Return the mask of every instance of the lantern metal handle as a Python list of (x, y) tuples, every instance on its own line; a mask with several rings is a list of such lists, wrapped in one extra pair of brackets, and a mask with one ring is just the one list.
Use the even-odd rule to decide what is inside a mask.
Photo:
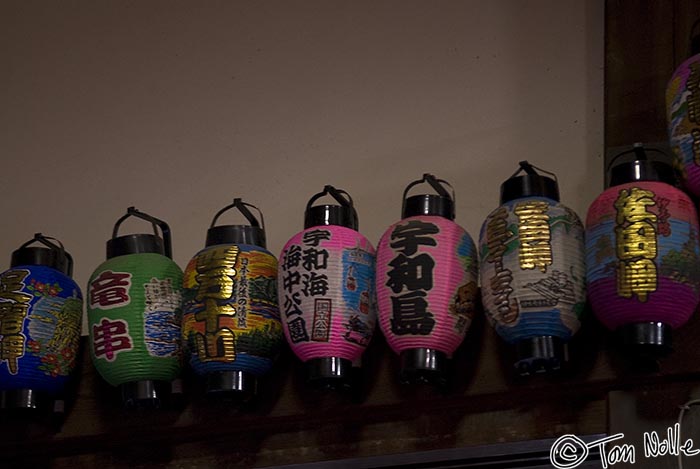
[(606, 173), (607, 172), (612, 169), (613, 165), (619, 157), (630, 154), (634, 153), (636, 160), (641, 161), (648, 161), (647, 152), (654, 152), (659, 153), (663, 155), (667, 158), (670, 158), (668, 154), (662, 150), (655, 148), (645, 148), (642, 143), (635, 143), (632, 149), (621, 152), (614, 156), (608, 164), (606, 169)]
[(327, 195), (331, 195), (340, 205), (347, 207), (354, 208), (354, 204), (352, 199), (350, 195), (345, 191), (341, 189), (337, 189), (331, 185), (325, 185), (323, 191), (316, 194), (310, 198), (306, 206), (306, 210), (310, 209), (314, 202), (315, 202), (320, 198)]
[(171, 234), (169, 226), (166, 222), (140, 211), (132, 206), (127, 209), (127, 213), (117, 220), (114, 226), (112, 236), (113, 239), (117, 237), (119, 228), (122, 222), (131, 216), (132, 216), (142, 219), (151, 223), (155, 236), (158, 236), (158, 228), (160, 228), (164, 245), (164, 252), (165, 256), (172, 259), (172, 247)]
[[(237, 208), (242, 215), (247, 219), (251, 226), (260, 228), (264, 231), (265, 230), (263, 214), (259, 208), (251, 204), (243, 202), (241, 198), (234, 198), (233, 202), (220, 210), (216, 213), (209, 228), (214, 228), (219, 217), (225, 212), (232, 208)], [(259, 215), (259, 221), (255, 216), (248, 208), (249, 207), (255, 209)]]
[(539, 171), (539, 173), (543, 173), (549, 176), (558, 184), (558, 180), (556, 174), (533, 165), (526, 160), (519, 162), (519, 169), (509, 178), (514, 178), (519, 174), (524, 171), (528, 175), (539, 175), (537, 171)]
[(67, 275), (71, 278), (73, 270), (73, 261), (72, 256), (68, 253), (66, 251), (63, 244), (57, 239), (53, 237), (49, 237), (45, 236), (41, 233), (35, 233), (33, 238), (21, 245), (18, 249), (23, 249), (36, 242), (43, 244), (53, 251), (58, 251), (61, 259), (66, 259), (67, 267)]
[[(402, 206), (402, 214), (405, 210), (405, 206), (408, 193), (414, 186), (424, 183), (428, 183), (437, 193), (439, 196), (451, 199), (453, 203), (452, 208), (452, 218), (455, 219), (455, 213), (456, 197), (454, 189), (449, 182), (441, 179), (437, 179), (433, 174), (425, 173), (421, 179), (411, 182), (405, 189), (403, 193)], [(449, 186), (450, 192), (447, 191), (444, 186)]]

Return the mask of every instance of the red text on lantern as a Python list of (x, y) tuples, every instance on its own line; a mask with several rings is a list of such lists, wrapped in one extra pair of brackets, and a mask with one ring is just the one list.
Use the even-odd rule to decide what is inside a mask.
[(90, 306), (94, 308), (105, 310), (124, 306), (130, 303), (129, 291), (131, 286), (131, 273), (125, 272), (114, 272), (108, 270), (100, 273), (90, 284)]
[(104, 358), (110, 362), (114, 360), (119, 352), (133, 350), (133, 340), (129, 334), (128, 325), (124, 320), (111, 320), (107, 318), (102, 318), (99, 323), (93, 325), (93, 350), (96, 358)]

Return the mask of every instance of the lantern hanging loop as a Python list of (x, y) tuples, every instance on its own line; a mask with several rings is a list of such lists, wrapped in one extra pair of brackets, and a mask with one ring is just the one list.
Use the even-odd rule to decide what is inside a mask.
[[(242, 198), (234, 198), (232, 203), (224, 207), (216, 213), (209, 228), (214, 228), (219, 217), (225, 212), (235, 207), (246, 219), (252, 227), (260, 228), (264, 231), (265, 228), (263, 214), (259, 208), (251, 204), (242, 201)], [(249, 206), (258, 212), (259, 219), (248, 209)]]
[[(424, 173), (423, 178), (412, 182), (408, 185), (406, 187), (403, 194), (402, 205), (402, 213), (404, 213), (406, 208), (406, 201), (408, 193), (414, 186), (425, 183), (429, 184), (437, 193), (441, 197), (442, 197), (452, 200), (451, 219), (455, 219), (455, 202), (456, 198), (454, 189), (449, 182), (437, 178), (433, 175), (428, 173)], [(445, 188), (446, 185), (450, 190), (449, 192)]]
[(127, 213), (117, 220), (114, 226), (112, 236), (113, 239), (117, 238), (119, 228), (122, 222), (132, 216), (149, 222), (152, 226), (154, 235), (158, 237), (158, 228), (160, 228), (164, 246), (164, 255), (169, 258), (172, 258), (172, 247), (171, 234), (169, 226), (166, 222), (141, 211), (132, 206), (127, 209)]
[(524, 171), (527, 175), (534, 176), (540, 175), (538, 173), (543, 173), (551, 177), (558, 185), (558, 180), (556, 174), (533, 165), (526, 160), (519, 162), (519, 169), (509, 178), (514, 178), (522, 172)]
[(353, 229), (357, 229), (358, 225), (358, 218), (352, 197), (345, 191), (341, 189), (337, 189), (331, 185), (325, 185), (323, 191), (318, 193), (311, 197), (307, 203), (305, 211), (305, 218), (308, 222), (310, 215), (310, 211), (314, 203), (319, 199), (327, 195), (329, 195), (335, 199), (340, 205), (342, 207), (349, 211), (353, 228)]
[(65, 264), (67, 276), (72, 276), (73, 266), (73, 260), (71, 255), (66, 252), (62, 243), (56, 238), (44, 236), (42, 233), (35, 233), (33, 238), (29, 240), (20, 246), (17, 251), (21, 250), (28, 247), (32, 244), (36, 242), (40, 243), (44, 245), (57, 255), (57, 259), (65, 260)]

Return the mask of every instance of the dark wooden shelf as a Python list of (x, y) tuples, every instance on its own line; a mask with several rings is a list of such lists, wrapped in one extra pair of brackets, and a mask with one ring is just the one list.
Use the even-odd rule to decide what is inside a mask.
[[(128, 454), (141, 460), (190, 448), (201, 456), (211, 453), (211, 447), (230, 464), (276, 464), (289, 461), (302, 462), (320, 459), (386, 454), (416, 450), (555, 437), (564, 433), (589, 434), (606, 432), (606, 393), (643, 386), (699, 380), (700, 367), (694, 357), (700, 330), (699, 317), (674, 335), (675, 353), (662, 361), (658, 371), (636, 371), (614, 347), (613, 337), (591, 318), (571, 345), (571, 369), (558, 374), (520, 378), (514, 374), (507, 348), (483, 319), (477, 319), (454, 359), (454, 381), (445, 394), (431, 388), (400, 385), (396, 378), (398, 361), (379, 335), (365, 355), (365, 385), (361, 399), (314, 392), (304, 382), (302, 365), (286, 349), (270, 375), (261, 381), (259, 395), (253, 404), (242, 410), (229, 403), (209, 401), (199, 395), (190, 395), (190, 400), (181, 410), (129, 411), (122, 409), (118, 393), (101, 381), (85, 352), (75, 400), (60, 431), (53, 433), (41, 427), (1, 422), (0, 454), (7, 458), (60, 459), (72, 460), (117, 452), (128, 459)], [(390, 443), (371, 446), (376, 440)]]

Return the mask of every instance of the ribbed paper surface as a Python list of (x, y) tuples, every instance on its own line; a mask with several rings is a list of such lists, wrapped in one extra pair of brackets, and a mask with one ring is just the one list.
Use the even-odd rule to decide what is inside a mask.
[(637, 182), (609, 188), (598, 197), (589, 208), (586, 227), (587, 278), (590, 302), (597, 317), (611, 330), (624, 324), (648, 321), (661, 321), (674, 328), (686, 323), (698, 304), (700, 246), (698, 242), (698, 222), (695, 208), (687, 195), (672, 186), (657, 182)]
[(666, 92), (666, 100), (668, 129), (671, 146), (678, 159), (679, 165), (682, 170), (683, 181), (686, 188), (696, 196), (700, 196), (700, 53), (688, 59), (678, 67), (668, 84)]
[(579, 318), (585, 305), (584, 230), (581, 221), (573, 211), (551, 199), (539, 197), (515, 199), (502, 205), (488, 216), (481, 229), (479, 249), (480, 255), (480, 272), (483, 305), (488, 319), (502, 338), (511, 343), (539, 336), (552, 336), (567, 340), (580, 328)]
[(358, 232), (341, 226), (317, 226), (305, 230), (292, 237), (285, 246), (280, 257), (280, 269), (278, 279), (279, 300), (285, 334), (294, 353), (303, 361), (314, 358), (339, 357), (352, 361), (359, 359), (372, 337), (376, 322), (374, 282), (375, 250), (368, 240)]
[(259, 376), (269, 371), (283, 341), (276, 291), (277, 261), (270, 252), (257, 246), (241, 244), (211, 246), (201, 251), (191, 260), (186, 269), (184, 278), (183, 327), (184, 346), (188, 360), (194, 371), (199, 374), (223, 371), (243, 371)]
[(171, 381), (179, 375), (181, 364), (181, 328), (182, 270), (170, 259), (157, 253), (143, 253), (118, 256), (106, 261), (95, 270), (88, 283), (87, 298), (88, 324), (91, 354), (97, 370), (105, 380), (114, 386), (133, 381), (148, 380)]
[(0, 362), (0, 386), (1, 390), (27, 388), (54, 394), (59, 393), (64, 387), (68, 377), (74, 368), (79, 343), (82, 312), (82, 296), (79, 288), (73, 280), (54, 269), (42, 266), (18, 266), (3, 273), (0, 277), (0, 342), (3, 352)]
[(390, 346), (396, 353), (413, 348), (433, 348), (451, 356), (462, 341), (471, 322), (477, 300), (477, 261), (474, 243), (465, 230), (450, 220), (435, 216), (416, 216), (406, 218), (392, 225), (381, 238), (378, 249), (376, 283), (380, 326)]

